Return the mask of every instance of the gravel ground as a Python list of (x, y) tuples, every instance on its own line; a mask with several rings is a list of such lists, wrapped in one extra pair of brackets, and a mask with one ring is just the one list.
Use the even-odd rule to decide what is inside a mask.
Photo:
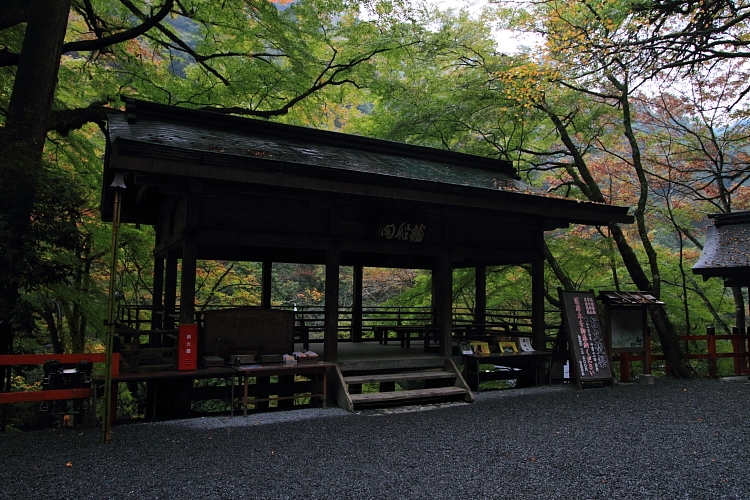
[(750, 381), (707, 380), (689, 381), (659, 378), (653, 386), (625, 385), (579, 391), (573, 386), (552, 386), (480, 393), (476, 403), (416, 407), (349, 414), (337, 408), (293, 411), (235, 418), (221, 417), (116, 426), (111, 444), (101, 446), (99, 429), (83, 428), (0, 435), (0, 499), (83, 499), (87, 498), (192, 499), (292, 498), (329, 499), (465, 498), (478, 499), (750, 499)]

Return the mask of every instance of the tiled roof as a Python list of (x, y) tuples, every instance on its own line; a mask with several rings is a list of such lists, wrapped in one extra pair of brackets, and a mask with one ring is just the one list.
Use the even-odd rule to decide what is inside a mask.
[(750, 212), (741, 212), (730, 214), (720, 214), (708, 215), (714, 222), (707, 229), (706, 239), (702, 255), (692, 269), (695, 274), (701, 275), (706, 279), (713, 276), (722, 277), (726, 279), (750, 274)]
[[(200, 176), (204, 179), (238, 183), (259, 182), (275, 182), (268, 175), (275, 175), (298, 188), (323, 191), (346, 190), (351, 193), (366, 192), (370, 195), (419, 201), (449, 202), (458, 205), (536, 214), (568, 223), (599, 224), (633, 222), (627, 208), (563, 198), (537, 189), (521, 181), (511, 162), (450, 151), (229, 115), (213, 111), (188, 109), (125, 98), (126, 114), (112, 112), (108, 117), (108, 157), (125, 158), (118, 168), (136, 168), (130, 159), (141, 158), (140, 171), (151, 171), (150, 162), (168, 162), (169, 174), (179, 176)], [(105, 168), (105, 186), (111, 181), (112, 171)]]
[(597, 298), (605, 303), (617, 305), (662, 305), (665, 304), (649, 293), (646, 292), (602, 291)]

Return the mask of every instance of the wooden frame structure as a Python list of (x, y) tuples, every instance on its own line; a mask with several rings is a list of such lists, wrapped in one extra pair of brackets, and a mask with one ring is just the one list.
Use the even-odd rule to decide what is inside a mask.
[(124, 173), (127, 187), (123, 194), (121, 221), (152, 225), (156, 228), (154, 306), (165, 313), (155, 319), (153, 328), (173, 329), (176, 308), (178, 264), (181, 260), (179, 322), (193, 323), (196, 259), (214, 259), (263, 262), (263, 305), (270, 306), (271, 262), (313, 263), (326, 265), (324, 361), (337, 361), (337, 326), (339, 266), (354, 266), (353, 341), (361, 340), (361, 310), (362, 266), (397, 267), (433, 270), (433, 325), (438, 329), (439, 353), (446, 357), (451, 351), (452, 270), (463, 266), (477, 269), (476, 323), (483, 324), (486, 306), (485, 275), (487, 265), (532, 264), (533, 342), (539, 350), (544, 346), (544, 232), (574, 223), (593, 225), (633, 222), (625, 207), (580, 202), (542, 193), (522, 182), (509, 162), (398, 143), (146, 102), (124, 97), (127, 112), (110, 114), (101, 207), (104, 221), (112, 218), (112, 193), (108, 187), (116, 173)]

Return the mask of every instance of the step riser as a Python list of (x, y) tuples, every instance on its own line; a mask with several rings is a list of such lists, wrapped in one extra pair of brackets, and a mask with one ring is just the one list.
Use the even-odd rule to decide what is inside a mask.
[(375, 393), (351, 395), (352, 401), (355, 405), (401, 402), (414, 402), (427, 399), (462, 397), (466, 394), (464, 389), (455, 387), (415, 390), (409, 390), (379, 393)]
[(382, 382), (396, 382), (420, 380), (455, 380), (456, 376), (454, 373), (446, 372), (436, 372), (410, 373), (405, 373), (390, 374), (378, 375), (345, 376), (344, 381), (348, 384), (381, 383)]

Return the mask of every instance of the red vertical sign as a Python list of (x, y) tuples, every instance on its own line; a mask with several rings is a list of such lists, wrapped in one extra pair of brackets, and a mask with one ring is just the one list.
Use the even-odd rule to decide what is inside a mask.
[(179, 324), (178, 360), (177, 367), (179, 371), (197, 370), (197, 324)]

